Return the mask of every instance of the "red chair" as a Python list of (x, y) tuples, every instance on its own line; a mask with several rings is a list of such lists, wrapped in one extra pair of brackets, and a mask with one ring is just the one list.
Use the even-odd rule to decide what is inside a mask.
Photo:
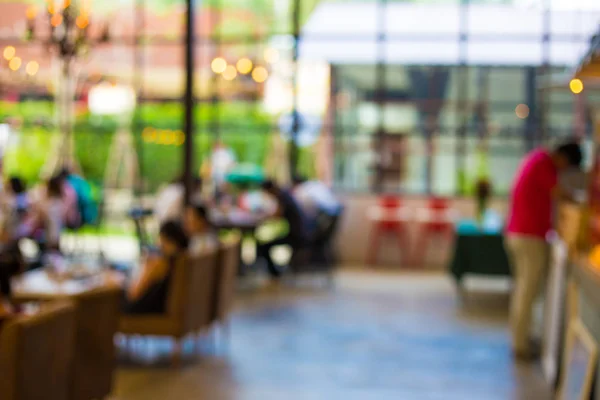
[(385, 236), (396, 236), (403, 256), (407, 255), (409, 248), (405, 221), (401, 215), (402, 206), (401, 199), (395, 196), (384, 196), (379, 199), (377, 207), (370, 210), (369, 217), (371, 224), (369, 239), (369, 246), (367, 254), (367, 265), (373, 265), (377, 264), (381, 238)]
[(454, 234), (454, 223), (450, 201), (446, 198), (434, 197), (429, 199), (427, 208), (423, 210), (423, 214), (417, 216), (420, 221), (421, 225), (414, 250), (415, 252), (412, 258), (413, 265), (422, 265), (425, 259), (432, 238), (447, 235), (450, 237)]

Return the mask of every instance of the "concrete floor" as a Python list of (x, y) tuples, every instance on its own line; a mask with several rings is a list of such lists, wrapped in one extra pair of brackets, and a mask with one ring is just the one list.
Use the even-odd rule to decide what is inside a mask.
[(197, 400), (334, 399), (421, 400), (510, 399), (543, 400), (552, 398), (537, 366), (515, 364), (510, 354), (506, 312), (508, 300), (505, 294), (484, 295), (472, 294), (464, 304), (457, 301), (451, 281), (443, 274), (401, 274), (345, 271), (338, 275), (335, 290), (319, 289), (318, 282), (307, 282), (293, 289), (287, 286), (266, 288), (241, 294), (232, 321), (229, 346), (221, 346), (178, 370), (162, 367), (120, 366), (114, 400)]

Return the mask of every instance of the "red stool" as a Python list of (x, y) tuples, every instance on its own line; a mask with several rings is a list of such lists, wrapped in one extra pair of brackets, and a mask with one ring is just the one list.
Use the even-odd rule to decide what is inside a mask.
[(427, 208), (425, 210), (425, 215), (418, 216), (421, 221), (421, 225), (417, 239), (412, 259), (413, 265), (422, 265), (428, 250), (431, 239), (435, 236), (451, 236), (454, 232), (454, 223), (449, 199), (437, 197), (434, 197), (429, 200)]
[(385, 236), (395, 236), (398, 240), (403, 257), (408, 253), (408, 246), (405, 222), (401, 215), (401, 201), (399, 197), (393, 196), (385, 196), (380, 198), (378, 206), (369, 210), (369, 218), (371, 222), (371, 227), (369, 237), (369, 246), (366, 260), (368, 265), (375, 265), (378, 260), (378, 256), (380, 245), (380, 239)]

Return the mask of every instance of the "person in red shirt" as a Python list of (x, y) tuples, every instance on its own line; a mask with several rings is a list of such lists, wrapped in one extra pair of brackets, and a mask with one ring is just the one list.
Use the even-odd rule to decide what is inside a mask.
[(580, 167), (582, 160), (582, 150), (577, 142), (569, 142), (557, 147), (552, 152), (542, 149), (534, 150), (527, 155), (521, 164), (513, 183), (510, 202), (509, 215), (506, 230), (506, 245), (510, 260), (514, 279), (514, 288), (511, 301), (511, 324), (513, 352), (518, 359), (530, 359), (537, 356), (538, 349), (534, 348), (530, 335), (531, 323), (534, 303), (544, 278), (549, 259), (549, 247), (545, 238), (552, 229), (553, 211), (553, 201), (560, 196), (560, 189), (557, 185), (559, 173), (571, 167)]

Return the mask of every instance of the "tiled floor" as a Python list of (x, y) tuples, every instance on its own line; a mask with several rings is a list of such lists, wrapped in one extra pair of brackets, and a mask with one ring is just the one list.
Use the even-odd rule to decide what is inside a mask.
[(465, 304), (458, 303), (451, 283), (443, 274), (417, 275), (354, 272), (342, 272), (333, 291), (326, 291), (309, 284), (296, 289), (271, 287), (257, 292), (242, 294), (233, 320), (230, 347), (180, 369), (124, 367), (119, 370), (115, 398), (120, 400), (275, 399), (389, 399), (398, 400), (511, 399), (543, 400), (551, 398), (537, 366), (515, 366), (509, 351), (506, 317), (507, 299), (505, 295), (472, 296)]

